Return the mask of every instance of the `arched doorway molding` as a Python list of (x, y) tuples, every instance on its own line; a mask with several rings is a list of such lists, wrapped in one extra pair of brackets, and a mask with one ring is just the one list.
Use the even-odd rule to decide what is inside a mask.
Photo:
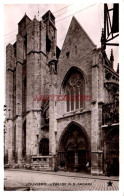
[(78, 123), (74, 121), (71, 122), (66, 126), (61, 135), (59, 139), (58, 146), (58, 151), (61, 151), (61, 143), (62, 139), (66, 133), (68, 131), (66, 130), (70, 130), (68, 129), (74, 126), (78, 128), (79, 128), (79, 129), (86, 138), (88, 146), (88, 150), (90, 150), (90, 142), (89, 137), (84, 127), (83, 127)]
[(86, 172), (86, 163), (90, 161), (90, 144), (88, 136), (86, 131), (81, 125), (74, 121), (72, 121), (64, 130), (60, 137), (58, 145), (58, 149), (59, 163), (60, 167), (65, 167), (70, 171), (76, 171), (80, 170), (81, 171), (85, 170)]

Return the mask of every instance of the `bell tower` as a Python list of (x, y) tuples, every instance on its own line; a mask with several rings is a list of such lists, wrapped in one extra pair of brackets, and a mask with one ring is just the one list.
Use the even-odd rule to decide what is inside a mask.
[(53, 14), (52, 15), (51, 11), (48, 11), (48, 12), (44, 14), (42, 18), (46, 25), (46, 51), (47, 59), (47, 63), (52, 60), (55, 59), (56, 59), (56, 39), (57, 35), (56, 37), (57, 31), (55, 25), (55, 18)]
[[(51, 12), (52, 11), (48, 11), (42, 18), (44, 22), (46, 25), (46, 62), (49, 68), (49, 78), (50, 82), (49, 89), (49, 95), (56, 95), (56, 90), (57, 72), (57, 59), (56, 50), (57, 48), (56, 43), (57, 31), (55, 25), (55, 18)], [(57, 109), (56, 104), (56, 100), (53, 100), (53, 102), (50, 98), (49, 103), (49, 155), (52, 156), (52, 168), (53, 170), (55, 165), (56, 149), (56, 136), (57, 130), (56, 115)]]

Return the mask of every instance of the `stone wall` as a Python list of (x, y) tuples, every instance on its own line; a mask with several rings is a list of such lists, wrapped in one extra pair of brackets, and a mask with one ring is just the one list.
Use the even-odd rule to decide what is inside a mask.
[(52, 161), (52, 157), (48, 156), (35, 156), (37, 157), (33, 156), (31, 158), (31, 168), (32, 170), (43, 171), (51, 171), (52, 169), (51, 165)]

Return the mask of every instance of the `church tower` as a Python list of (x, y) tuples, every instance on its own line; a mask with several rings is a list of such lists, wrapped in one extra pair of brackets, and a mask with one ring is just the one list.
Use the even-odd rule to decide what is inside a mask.
[[(56, 115), (56, 109), (54, 101), (45, 103), (38, 99), (41, 95), (56, 94), (55, 90), (57, 70), (57, 59), (59, 55), (60, 51), (56, 45), (57, 31), (55, 25), (55, 18), (49, 10), (46, 14), (44, 14), (41, 21), (37, 20), (35, 15), (33, 21), (25, 14), (18, 24), (18, 32), (16, 41), (13, 45), (9, 44), (7, 47), (6, 54), (7, 61), (6, 70), (6, 116), (5, 125), (6, 129), (5, 142), (5, 154), (10, 165), (18, 164), (22, 165), (25, 163), (30, 163), (31, 157), (40, 155), (40, 141), (44, 138), (49, 141), (49, 150), (48, 155), (54, 155), (56, 150), (55, 145), (55, 139), (56, 125), (55, 121)], [(44, 114), (46, 112), (49, 120), (48, 121), (47, 129), (44, 130), (44, 125), (45, 121)], [(53, 165), (51, 162), (51, 166)]]
[[(47, 64), (49, 68), (49, 95), (51, 95), (55, 96), (56, 94), (57, 75), (57, 45), (56, 47), (57, 31), (55, 25), (55, 18), (51, 12), (49, 10), (42, 18), (46, 25), (46, 48)], [(56, 147), (56, 142), (57, 124), (56, 119), (57, 111), (57, 107), (55, 98), (54, 96), (54, 100), (49, 99), (49, 154), (52, 158), (52, 162), (51, 166), (53, 170), (54, 168), (55, 163)]]
[(42, 18), (44, 22), (46, 25), (46, 50), (47, 62), (48, 62), (54, 58), (56, 58), (56, 42), (57, 34), (56, 36), (57, 31), (55, 25), (55, 18), (53, 14), (52, 15), (51, 11), (48, 11)]

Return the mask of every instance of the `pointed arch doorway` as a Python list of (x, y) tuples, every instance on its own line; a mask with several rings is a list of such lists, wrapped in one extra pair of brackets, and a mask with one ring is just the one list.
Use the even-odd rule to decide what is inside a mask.
[(70, 123), (64, 131), (60, 139), (59, 146), (59, 164), (61, 168), (65, 168), (69, 171), (74, 171), (87, 172), (87, 168), (86, 166), (87, 162), (90, 162), (89, 149), (89, 145), (88, 138), (86, 132), (81, 126), (74, 122), (72, 123)]

